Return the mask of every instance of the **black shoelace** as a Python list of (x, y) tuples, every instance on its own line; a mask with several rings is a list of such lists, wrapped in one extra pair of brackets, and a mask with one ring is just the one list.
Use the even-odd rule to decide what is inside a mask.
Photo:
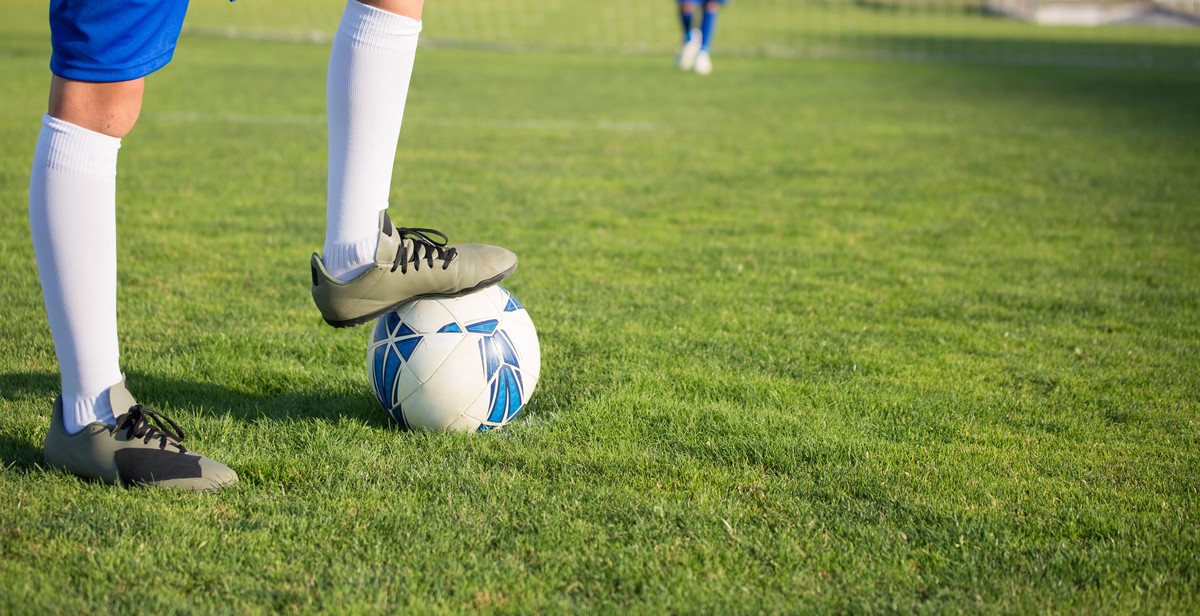
[[(457, 248), (446, 248), (448, 237), (439, 231), (426, 228), (397, 228), (401, 241), (391, 272), (399, 268), (403, 274), (407, 273), (410, 262), (415, 270), (419, 271), (423, 260), (432, 269), (435, 259), (442, 261), (442, 269), (447, 269), (457, 254)], [(411, 239), (412, 253), (408, 253), (410, 244), (402, 241), (406, 238)]]
[(161, 439), (160, 448), (164, 448), (170, 442), (179, 448), (181, 452), (187, 451), (180, 443), (184, 438), (184, 432), (180, 426), (167, 416), (151, 408), (136, 403), (124, 414), (119, 417), (113, 430), (127, 429), (126, 438), (142, 438), (145, 444), (156, 438)]

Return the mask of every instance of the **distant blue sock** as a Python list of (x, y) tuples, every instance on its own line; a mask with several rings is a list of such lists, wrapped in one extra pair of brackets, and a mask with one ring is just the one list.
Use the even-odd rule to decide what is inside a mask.
[(718, 13), (714, 12), (704, 11), (703, 18), (701, 25), (702, 41), (701, 46), (701, 50), (707, 52), (709, 51), (712, 40), (714, 34), (717, 21)]
[(693, 19), (693, 12), (686, 12), (680, 11), (680, 18), (682, 23), (684, 34), (684, 44), (690, 41)]

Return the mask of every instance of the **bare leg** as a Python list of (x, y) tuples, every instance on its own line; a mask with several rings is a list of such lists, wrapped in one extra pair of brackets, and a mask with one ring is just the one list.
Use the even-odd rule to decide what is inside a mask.
[(359, 0), (361, 3), (393, 13), (408, 17), (420, 21), (423, 7), (423, 0)]
[(122, 138), (131, 131), (140, 114), (144, 90), (144, 78), (121, 82), (107, 83), (95, 83), (76, 81), (54, 76), (51, 86), (49, 101), (49, 114), (53, 117), (86, 129), (113, 137)]

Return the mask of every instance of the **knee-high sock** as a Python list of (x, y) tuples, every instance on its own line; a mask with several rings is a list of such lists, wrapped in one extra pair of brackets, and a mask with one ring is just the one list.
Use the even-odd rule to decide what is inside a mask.
[(680, 5), (679, 9), (680, 13), (680, 18), (683, 31), (683, 40), (685, 44), (690, 41), (692, 33), (692, 28), (695, 5), (685, 7), (684, 3)]
[(701, 46), (702, 51), (709, 51), (713, 39), (718, 18), (718, 12), (705, 9), (701, 24), (702, 41)]
[(46, 115), (43, 119), (32, 168), (29, 197), (30, 225), (45, 305), (61, 373), (64, 425), (72, 433), (95, 421), (113, 422), (113, 413), (103, 392), (122, 380), (119, 363), (116, 305), (117, 283), (115, 201), (117, 156), (121, 140)]
[(421, 22), (349, 0), (333, 42), (327, 79), (327, 107), (329, 140), (327, 226), (323, 257), (326, 267), (334, 277), (353, 278), (374, 261), (378, 238), (378, 212), (387, 208), (396, 149), (421, 26)]

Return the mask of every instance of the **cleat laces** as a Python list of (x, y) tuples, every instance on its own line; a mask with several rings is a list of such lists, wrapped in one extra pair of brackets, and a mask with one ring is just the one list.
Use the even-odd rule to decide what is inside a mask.
[(166, 415), (146, 406), (135, 404), (129, 411), (118, 418), (113, 429), (114, 433), (123, 428), (127, 430), (126, 437), (130, 439), (141, 438), (146, 445), (154, 438), (161, 439), (160, 448), (164, 448), (169, 442), (179, 448), (181, 452), (187, 451), (180, 443), (184, 438), (184, 432), (180, 426)]
[(448, 238), (444, 233), (433, 229), (423, 228), (396, 228), (401, 240), (399, 248), (391, 269), (393, 273), (398, 267), (402, 274), (406, 274), (410, 263), (415, 271), (420, 271), (422, 261), (430, 268), (434, 267), (435, 259), (442, 261), (442, 269), (446, 270), (457, 255), (457, 249), (453, 247), (447, 248)]

